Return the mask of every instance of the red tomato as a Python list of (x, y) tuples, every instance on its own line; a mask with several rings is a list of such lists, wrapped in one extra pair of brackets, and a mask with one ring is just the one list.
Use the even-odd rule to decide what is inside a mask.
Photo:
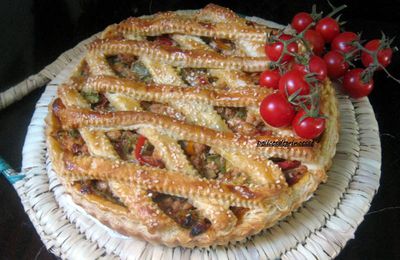
[(318, 21), (316, 25), (316, 31), (320, 33), (325, 41), (325, 42), (329, 43), (339, 34), (340, 30), (340, 28), (338, 22), (334, 19), (330, 17), (325, 17)]
[(281, 77), (281, 76), (278, 70), (267, 70), (260, 74), (259, 82), (260, 86), (265, 87), (276, 89), (280, 88), (279, 87), (279, 81)]
[(310, 44), (313, 51), (315, 55), (320, 55), (323, 53), (324, 49), (325, 42), (324, 39), (320, 33), (314, 30), (309, 29), (309, 30), (306, 31), (304, 35), (304, 39)]
[(324, 59), (325, 63), (326, 63), (328, 76), (333, 79), (337, 79), (344, 75), (344, 74), (347, 70), (349, 68), (349, 64), (345, 61), (344, 55), (337, 51), (330, 51), (324, 55)]
[(301, 122), (300, 120), (305, 114), (305, 110), (300, 110), (296, 115), (293, 120), (292, 125), (294, 131), (299, 137), (307, 139), (312, 139), (316, 138), (321, 135), (325, 128), (325, 119), (323, 118), (305, 117)]
[(362, 77), (361, 79), (361, 74), (364, 70), (360, 68), (355, 68), (345, 73), (343, 80), (343, 87), (345, 90), (351, 97), (356, 98), (360, 98), (369, 95), (373, 88), (374, 84), (374, 82), (372, 78), (371, 80), (367, 82), (363, 82)]
[(313, 22), (313, 18), (312, 17), (309, 13), (303, 12), (298, 12), (293, 18), (291, 25), (297, 32), (298, 33), (302, 32), (303, 30)]
[(302, 72), (303, 74), (312, 73), (316, 73), (316, 78), (321, 81), (325, 80), (327, 76), (327, 66), (325, 62), (321, 57), (314, 55), (310, 58), (308, 66), (303, 65), (295, 63), (292, 67), (293, 70), (296, 70)]
[(307, 65), (305, 65), (297, 63), (293, 63), (291, 67), (292, 70), (295, 70), (300, 72), (304, 75), (307, 75), (305, 74), (309, 73), (309, 69)]
[(284, 127), (290, 125), (295, 115), (295, 110), (292, 104), (289, 103), (285, 96), (279, 93), (275, 93), (268, 96), (261, 102), (260, 109), (260, 114), (264, 121), (268, 124), (274, 127)]
[(287, 91), (288, 96), (292, 95), (294, 93), (300, 89), (301, 89), (299, 94), (301, 95), (305, 95), (309, 94), (310, 90), (308, 83), (305, 81), (303, 73), (296, 70), (290, 70), (282, 76), (279, 82), (279, 91), (285, 96)]
[[(391, 48), (383, 48), (383, 49), (379, 51), (377, 55), (378, 61), (383, 67), (384, 67), (388, 66), (391, 62), (391, 60), (393, 52)], [(379, 48), (380, 44), (381, 44), (379, 39), (375, 39), (370, 41), (363, 47), (371, 51), (375, 51)], [(373, 63), (373, 57), (369, 54), (364, 51), (363, 51), (361, 55), (361, 60), (364, 66), (367, 67)], [(377, 69), (381, 69), (383, 68), (379, 68)]]
[[(276, 43), (270, 43), (265, 45), (265, 52), (268, 58), (272, 61), (278, 61), (283, 51), (283, 43), (279, 42), (274, 42)], [(296, 42), (291, 42), (287, 47), (287, 51), (292, 52), (290, 53), (295, 53), (298, 51), (298, 47)], [(283, 63), (292, 60), (294, 57), (288, 54), (284, 54), (282, 59), (281, 62)], [(289, 40), (293, 38), (294, 37), (286, 34), (283, 34), (278, 38), (285, 41)]]
[(359, 41), (359, 39), (358, 35), (353, 32), (344, 32), (342, 33), (341, 33), (334, 38), (331, 44), (331, 50), (335, 50), (340, 51), (344, 53), (348, 53), (356, 49), (357, 47), (353, 45), (350, 44), (355, 41)]
[(309, 69), (311, 73), (316, 73), (316, 78), (321, 81), (325, 80), (327, 76), (327, 67), (326, 63), (321, 57), (317, 56), (312, 56), (310, 59), (309, 65)]

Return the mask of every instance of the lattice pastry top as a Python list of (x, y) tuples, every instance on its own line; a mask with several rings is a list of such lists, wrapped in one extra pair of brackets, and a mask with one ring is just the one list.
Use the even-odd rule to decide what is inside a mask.
[(295, 209), (312, 194), (320, 182), (324, 180), (338, 140), (336, 102), (333, 88), (327, 80), (322, 88), (321, 109), (329, 119), (324, 134), (309, 147), (259, 146), (258, 140), (295, 142), (306, 141), (295, 136), (291, 129), (277, 129), (264, 124), (259, 115), (258, 107), (261, 100), (273, 91), (257, 86), (259, 73), (267, 68), (268, 62), (263, 51), (266, 35), (272, 29), (239, 17), (230, 10), (212, 4), (196, 12), (168, 12), (142, 18), (130, 18), (105, 30), (100, 38), (89, 44), (87, 53), (69, 80), (59, 87), (57, 99), (50, 105), (47, 121), (47, 139), (53, 167), (75, 202), (103, 223), (123, 234), (141, 237), (152, 242), (162, 243), (169, 246), (201, 247), (241, 240), (272, 225)]

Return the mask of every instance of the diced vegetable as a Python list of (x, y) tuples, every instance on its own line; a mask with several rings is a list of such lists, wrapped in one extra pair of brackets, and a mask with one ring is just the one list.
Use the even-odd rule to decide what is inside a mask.
[(98, 103), (100, 100), (100, 95), (98, 93), (94, 92), (83, 92), (81, 93), (82, 95), (89, 103), (94, 104)]
[(142, 155), (143, 149), (145, 146), (147, 138), (143, 136), (141, 134), (137, 140), (134, 153), (136, 158), (139, 162), (141, 165), (145, 164), (153, 166), (162, 168), (164, 165), (163, 163), (155, 159), (150, 156), (144, 156)]
[(133, 71), (138, 78), (138, 79), (142, 81), (147, 82), (151, 80), (151, 75), (149, 71), (142, 62), (138, 61), (133, 63), (132, 63), (131, 67), (132, 73)]
[(68, 132), (70, 136), (74, 138), (78, 138), (80, 135), (79, 131), (76, 129), (71, 129), (73, 130), (69, 130)]
[(245, 119), (246, 119), (247, 112), (245, 108), (239, 108), (236, 113), (235, 116), (235, 117), (239, 117), (239, 118), (244, 120)]

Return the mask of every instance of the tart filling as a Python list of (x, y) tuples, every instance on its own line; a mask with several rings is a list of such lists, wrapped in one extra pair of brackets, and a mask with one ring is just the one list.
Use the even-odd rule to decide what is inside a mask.
[(195, 207), (191, 204), (186, 199), (174, 196), (158, 193), (149, 192), (149, 195), (151, 195), (153, 201), (159, 206), (162, 211), (173, 219), (177, 223), (183, 228), (190, 230), (190, 236), (196, 236), (201, 234), (207, 231), (211, 226), (211, 222), (207, 218), (201, 217)]

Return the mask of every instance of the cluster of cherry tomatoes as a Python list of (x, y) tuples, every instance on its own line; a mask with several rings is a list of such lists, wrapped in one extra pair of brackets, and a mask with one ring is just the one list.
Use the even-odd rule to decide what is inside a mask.
[[(372, 91), (374, 83), (372, 78), (375, 71), (383, 69), (388, 73), (385, 68), (390, 64), (393, 50), (390, 46), (392, 40), (387, 39), (384, 35), (381, 39), (374, 39), (362, 46), (360, 36), (353, 32), (345, 31), (341, 32), (340, 22), (331, 17), (346, 6), (337, 7), (327, 16), (322, 18), (322, 13), (316, 13), (314, 7), (312, 13), (301, 12), (296, 14), (291, 22), (291, 26), (297, 33), (291, 35), (280, 32), (276, 35), (271, 36), (265, 46), (265, 52), (271, 63), (271, 68), (263, 72), (260, 76), (259, 82), (260, 86), (278, 90), (263, 100), (260, 106), (260, 113), (265, 122), (274, 127), (286, 127), (291, 125), (295, 133), (302, 138), (313, 139), (318, 137), (325, 130), (325, 117), (320, 114), (319, 101), (319, 89), (327, 77), (341, 81), (344, 90), (353, 98), (360, 98), (366, 96)], [(364, 68), (349, 68), (354, 66), (353, 62), (360, 60)]]

